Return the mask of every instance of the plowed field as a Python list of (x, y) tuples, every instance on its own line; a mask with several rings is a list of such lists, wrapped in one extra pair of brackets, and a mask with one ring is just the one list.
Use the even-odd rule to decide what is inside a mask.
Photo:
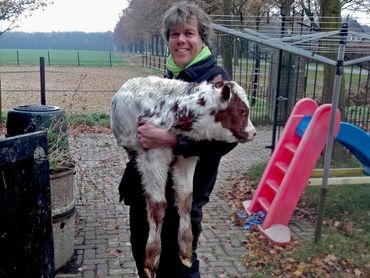
[[(110, 109), (110, 102), (113, 95), (125, 81), (132, 77), (145, 76), (153, 74), (139, 66), (132, 66), (107, 68), (99, 67), (54, 67), (46, 67), (45, 74), (46, 102), (48, 105), (59, 106), (68, 113), (97, 112), (103, 112), (108, 113)], [(38, 66), (2, 66), (0, 70), (2, 110), (3, 112), (20, 105), (40, 104), (40, 71)]]

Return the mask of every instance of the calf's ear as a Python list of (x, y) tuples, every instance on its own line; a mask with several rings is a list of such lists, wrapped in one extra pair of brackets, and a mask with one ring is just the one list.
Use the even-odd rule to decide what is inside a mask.
[(224, 84), (224, 86), (222, 88), (221, 92), (222, 100), (226, 101), (230, 99), (231, 94), (230, 90), (230, 86), (228, 84)]

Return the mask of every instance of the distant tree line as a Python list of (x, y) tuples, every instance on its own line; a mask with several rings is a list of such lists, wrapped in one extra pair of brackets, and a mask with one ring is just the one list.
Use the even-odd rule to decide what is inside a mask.
[(102, 50), (109, 51), (114, 50), (113, 41), (113, 32), (98, 32), (94, 33), (76, 32), (52, 32), (44, 33), (38, 32), (34, 33), (18, 32), (6, 32), (0, 36), (0, 48), (5, 49), (41, 49), (64, 50)]
[[(221, 15), (232, 15), (240, 17), (241, 20), (246, 17), (253, 17), (257, 24), (263, 16), (271, 15), (274, 12), (283, 16), (288, 20), (297, 16), (301, 16), (305, 15), (310, 19), (312, 28), (317, 31), (323, 31), (333, 28), (333, 26), (327, 26), (330, 22), (332, 17), (341, 17), (341, 10), (354, 11), (359, 11), (370, 12), (370, 0), (187, 0), (197, 4), (209, 14), (214, 16)], [(171, 0), (130, 0), (127, 8), (123, 9), (122, 14), (115, 27), (113, 37), (114, 43), (119, 49), (131, 51), (135, 49), (143, 50), (144, 43), (156, 44), (161, 35), (161, 25), (163, 14), (171, 5), (175, 1)], [(319, 22), (323, 22), (320, 26)]]

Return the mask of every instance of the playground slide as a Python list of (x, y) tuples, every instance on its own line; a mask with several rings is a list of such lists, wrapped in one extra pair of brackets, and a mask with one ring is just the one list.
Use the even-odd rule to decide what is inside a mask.
[(366, 167), (370, 167), (370, 134), (366, 132), (360, 128), (354, 125), (345, 122), (341, 122), (339, 132), (336, 138), (336, 140), (352, 152), (362, 164)]
[[(278, 244), (285, 244), (290, 241), (290, 233), (288, 225), (289, 221), (299, 199), (306, 185), (318, 159), (326, 143), (329, 132), (329, 128), (332, 108), (330, 104), (326, 104), (319, 106), (314, 100), (306, 98), (299, 101), (294, 108), (290, 116), (276, 147), (274, 152), (271, 157), (252, 200), (247, 200), (243, 202), (243, 206), (248, 214), (251, 215), (260, 211), (265, 212), (265, 217), (262, 224), (258, 227), (269, 239)], [(337, 140), (347, 148), (363, 163), (365, 170), (370, 168), (370, 135), (361, 129), (355, 126), (344, 122), (340, 123), (340, 114), (337, 110), (333, 133)]]
[[(264, 172), (257, 189), (254, 194), (252, 200), (247, 200), (242, 203), (249, 216), (263, 210), (266, 214), (263, 223), (259, 228), (264, 234), (274, 242), (280, 244), (284, 244), (290, 241), (290, 235), (288, 224), (315, 165), (326, 143), (329, 130), (331, 112), (332, 108), (330, 104), (324, 104), (319, 107), (314, 100), (306, 98), (299, 101), (295, 106), (291, 114), (275, 149)], [(340, 123), (340, 114), (337, 110), (335, 121), (334, 135), (338, 134)], [(301, 136), (296, 133), (297, 128), (303, 122), (301, 129)]]

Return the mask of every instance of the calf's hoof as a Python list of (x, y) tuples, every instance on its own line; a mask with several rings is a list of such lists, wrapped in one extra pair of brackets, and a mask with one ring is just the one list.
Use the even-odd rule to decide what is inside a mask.
[(147, 278), (155, 278), (156, 276), (155, 272), (154, 270), (150, 270), (150, 269), (145, 267), (144, 270), (145, 274)]
[(188, 258), (182, 257), (180, 254), (180, 260), (183, 265), (189, 268), (191, 268), (192, 264), (192, 262), (190, 258)]

